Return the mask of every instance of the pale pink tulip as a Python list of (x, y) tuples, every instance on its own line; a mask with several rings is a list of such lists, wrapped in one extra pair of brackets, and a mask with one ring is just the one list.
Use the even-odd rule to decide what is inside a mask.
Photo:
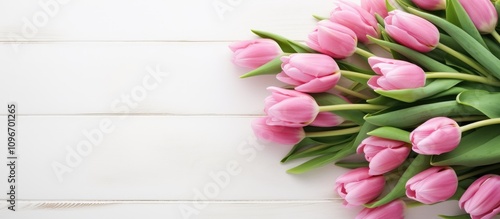
[(326, 92), (336, 85), (340, 78), (340, 70), (336, 62), (329, 56), (321, 54), (302, 54), (293, 54), (289, 56), (285, 56), (281, 58), (283, 71), (277, 75), (277, 79), (285, 83), (296, 86), (295, 90), (308, 93), (317, 93)]
[(384, 19), (386, 25), (385, 27), (388, 34), (395, 40), (401, 44), (414, 50), (421, 52), (428, 52), (434, 49), (438, 45), (439, 41), (439, 31), (433, 24), (426, 20), (415, 15), (410, 14), (399, 10), (395, 10), (388, 13), (390, 14)]
[(329, 112), (320, 112), (315, 119), (310, 125), (312, 126), (321, 127), (334, 127), (343, 123), (345, 120), (344, 118), (333, 113)]
[(255, 69), (265, 64), (278, 56), (281, 52), (281, 51), (278, 45), (275, 41), (268, 39), (257, 39), (255, 40), (251, 40), (243, 41), (232, 43), (229, 47), (233, 52), (232, 62), (236, 65), (247, 68)]
[(367, 11), (374, 16), (377, 14), (384, 18), (388, 15), (388, 13), (385, 0), (361, 0), (361, 7)]
[(361, 167), (350, 171), (344, 174), (337, 178), (336, 183), (336, 187), (335, 189), (337, 192), (344, 200), (343, 204), (347, 206), (360, 206), (374, 200), (378, 196), (382, 193), (385, 185), (385, 178), (382, 176), (371, 176), (369, 173), (369, 168), (365, 167)]
[(453, 120), (449, 118), (445, 117), (436, 117), (426, 121), (415, 129), (410, 133), (410, 139), (412, 143), (412, 150), (420, 154), (429, 155), (438, 155), (444, 153), (449, 152), (456, 148), (460, 142), (461, 138), (461, 131), (459, 125)]
[(446, 8), (446, 0), (412, 0), (413, 3), (419, 7), (425, 10), (432, 11), (438, 10), (442, 10)]
[(273, 93), (265, 99), (265, 111), (268, 115), (267, 124), (272, 125), (292, 127), (301, 127), (306, 126), (313, 122), (319, 112), (319, 107), (313, 98), (306, 94), (297, 91), (274, 87), (270, 87), (267, 89)]
[(267, 141), (287, 145), (293, 145), (299, 142), (305, 137), (305, 133), (303, 129), (299, 127), (270, 126), (266, 122), (268, 118), (258, 118), (252, 122), (252, 128), (257, 138)]
[(459, 204), (460, 208), (465, 210), (466, 212), (470, 214), (472, 219), (491, 219), (500, 213), (500, 176), (498, 175), (489, 174), (481, 177), (475, 181), (473, 183), (466, 191), (459, 200)]
[(317, 23), (317, 27), (314, 31), (309, 34), (306, 43), (309, 47), (319, 52), (330, 56), (337, 59), (342, 59), (346, 58), (350, 56), (355, 52), (357, 44), (357, 38), (355, 33), (350, 29), (342, 25), (332, 22), (328, 20), (323, 20)]
[(452, 197), (455, 193), (458, 187), (458, 180), (457, 176), (455, 172), (452, 168), (446, 167), (432, 167), (423, 171), (412, 177), (406, 184), (406, 195), (407, 197), (425, 204), (434, 204), (440, 202), (445, 201)]
[(369, 175), (381, 175), (390, 171), (398, 167), (405, 161), (411, 150), (409, 144), (404, 142), (393, 140), (381, 138), (380, 137), (370, 136), (362, 141), (360, 145), (358, 146), (357, 151), (358, 154), (365, 153), (365, 158), (369, 163)]
[(372, 69), (376, 72), (378, 76), (374, 76), (369, 79), (368, 84), (372, 89), (390, 90), (409, 89), (423, 87), (425, 84), (426, 75), (424, 71), (418, 66), (412, 63), (407, 62), (398, 60), (384, 58), (378, 57), (370, 57), (368, 61)]
[(494, 31), (498, 21), (498, 15), (494, 5), (490, 0), (459, 0), (459, 1), (473, 22), (475, 26), (481, 33), (486, 34), (491, 33)]
[(381, 37), (379, 32), (377, 22), (374, 16), (367, 11), (356, 4), (352, 2), (347, 1), (339, 0), (336, 7), (333, 10), (330, 16), (330, 20), (335, 23), (337, 23), (347, 27), (353, 31), (356, 35), (359, 41), (363, 43), (369, 43), (368, 35), (377, 38)]
[(404, 219), (404, 215), (405, 203), (401, 200), (396, 200), (387, 204), (374, 208), (366, 208), (361, 211), (355, 218), (356, 219)]

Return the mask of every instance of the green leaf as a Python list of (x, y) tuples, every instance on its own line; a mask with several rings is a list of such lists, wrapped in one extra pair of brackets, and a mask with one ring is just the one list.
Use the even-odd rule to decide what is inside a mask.
[(459, 104), (454, 101), (445, 101), (441, 102), (426, 104), (422, 104), (401, 109), (396, 109), (392, 111), (389, 107), (388, 112), (384, 111), (372, 114), (368, 114), (364, 117), (366, 121), (375, 125), (382, 126), (389, 126), (399, 128), (410, 128), (419, 125), (429, 119), (440, 116), (454, 117), (455, 116), (462, 116), (481, 115), (483, 114), (471, 107)]
[(310, 138), (304, 138), (302, 141), (296, 144), (292, 148), (288, 153), (281, 161), (282, 163), (286, 161), (288, 157), (294, 154), (301, 149), (304, 148), (308, 147), (312, 145), (318, 145), (322, 144), (315, 141)]
[(477, 129), (462, 138), (460, 144), (453, 151), (441, 155), (433, 156), (431, 163), (434, 166), (449, 166), (453, 165), (474, 166), (483, 166), (498, 163), (500, 160), (500, 143), (500, 135), (498, 135), (498, 130), (500, 129), (500, 125), (491, 125), (493, 126), (488, 126)]
[(390, 1), (391, 0), (385, 0), (386, 6), (388, 12), (395, 10), (397, 10), (397, 6), (393, 6)]
[(260, 75), (273, 74), (277, 74), (281, 72), (282, 70), (281, 66), (282, 62), (281, 60), (281, 56), (279, 56), (265, 64), (256, 69), (249, 72), (239, 77), (242, 78), (246, 78)]
[(368, 133), (368, 135), (374, 136), (382, 138), (405, 142), (407, 143), (411, 143), (409, 135), (410, 135), (410, 132), (400, 129), (392, 127), (380, 127)]
[[(441, 33), (440, 34), (440, 40), (439, 38), (440, 43), (444, 44), (456, 51), (461, 52), (459, 53), (465, 54), (467, 53), (454, 39), (448, 35)], [(442, 52), (440, 53), (446, 54), (446, 53), (440, 50), (437, 50)], [(433, 51), (435, 51), (434, 49)]]
[(350, 169), (354, 169), (362, 167), (368, 167), (369, 165), (369, 163), (365, 161), (366, 162), (339, 162), (335, 163), (335, 165), (340, 167)]
[(490, 118), (500, 118), (500, 104), (498, 104), (498, 100), (500, 100), (500, 93), (491, 93), (487, 91), (483, 90), (470, 90), (460, 93), (457, 97), (457, 102), (464, 105), (470, 106), (480, 111)]
[(465, 10), (458, 0), (447, 0), (446, 11), (447, 20), (451, 23), (461, 28), (476, 40), (483, 46), (487, 48), (485, 43), (482, 38), (481, 35)]
[(448, 79), (440, 79), (438, 80), (433, 80), (429, 83), (428, 83), (423, 87), (412, 89), (390, 90), (386, 90), (376, 89), (375, 92), (381, 95), (405, 102), (410, 103), (429, 97), (447, 90), (451, 88), (462, 81), (458, 80)]
[(371, 75), (375, 75), (376, 73), (370, 69), (365, 69), (358, 66), (350, 63), (346, 61), (342, 60), (336, 60), (337, 63), (341, 70), (347, 70), (362, 73)]
[(494, 55), (498, 58), (500, 58), (500, 45), (494, 40), (490, 38), (492, 36), (483, 36), (483, 39), (486, 44), (488, 47), (490, 51)]
[(296, 52), (301, 53), (316, 53), (316, 51), (312, 49), (307, 46), (295, 41), (287, 40), (288, 43)]
[[(316, 101), (320, 106), (329, 105), (344, 104), (348, 104), (349, 102), (340, 97), (339, 96), (327, 93), (322, 93), (318, 94), (312, 94), (312, 95)], [(344, 111), (336, 111), (335, 114), (340, 116), (359, 125), (361, 125), (364, 123), (364, 119), (362, 118), (366, 115), (363, 112), (354, 110), (348, 110)]]
[(430, 156), (418, 155), (411, 163), (410, 165), (403, 174), (394, 187), (388, 194), (373, 203), (367, 204), (364, 206), (371, 208), (377, 207), (388, 203), (392, 201), (401, 197), (405, 196), (405, 186), (408, 180), (417, 174), (429, 168), (430, 166), (429, 162), (430, 160)]
[(444, 219), (469, 219), (472, 217), (468, 214), (464, 214), (462, 215), (452, 216), (440, 215), (438, 216)]
[(357, 148), (359, 144), (367, 135), (366, 133), (374, 129), (376, 127), (368, 123), (364, 123), (357, 137), (341, 150), (334, 154), (329, 154), (318, 157), (310, 160), (298, 166), (288, 170), (287, 173), (294, 174), (301, 174), (317, 168), (321, 167), (338, 160), (342, 159), (355, 153)]
[(257, 30), (251, 30), (253, 33), (263, 38), (271, 39), (277, 42), (283, 52), (288, 53), (295, 53), (296, 51), (291, 45), (290, 47), (289, 40), (288, 39), (279, 35), (273, 33)]
[(411, 8), (407, 8), (408, 11), (419, 16), (424, 18), (428, 20), (445, 31), (459, 44), (476, 60), (490, 72), (494, 76), (500, 80), (500, 60), (493, 55), (493, 54), (474, 38), (458, 27), (439, 17), (420, 11)]

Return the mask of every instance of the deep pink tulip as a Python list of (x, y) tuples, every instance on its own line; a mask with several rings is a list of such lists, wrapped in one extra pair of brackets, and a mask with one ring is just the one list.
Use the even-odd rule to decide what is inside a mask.
[(500, 175), (485, 175), (476, 180), (466, 191), (459, 200), (459, 204), (460, 208), (465, 210), (466, 212), (470, 214), (472, 219), (491, 219), (500, 213)]
[(268, 115), (267, 124), (272, 125), (292, 127), (301, 127), (306, 126), (313, 122), (319, 112), (319, 107), (313, 98), (306, 94), (297, 91), (274, 87), (270, 87), (267, 89), (273, 93), (265, 99), (265, 111)]
[(243, 67), (254, 69), (259, 67), (265, 64), (278, 56), (281, 52), (281, 51), (278, 45), (275, 41), (268, 39), (258, 39), (252, 40), (243, 41), (232, 43), (229, 47), (233, 52), (232, 62), (236, 65)]
[(333, 113), (329, 112), (320, 112), (315, 119), (310, 125), (312, 126), (321, 127), (334, 127), (343, 123), (345, 120), (344, 118)]
[(281, 58), (282, 62), (282, 72), (277, 75), (277, 79), (285, 83), (296, 86), (295, 90), (308, 93), (317, 93), (326, 92), (336, 85), (340, 78), (340, 70), (336, 62), (329, 56), (322, 54), (302, 54), (293, 54), (289, 56), (285, 56)]
[(355, 33), (350, 29), (342, 25), (332, 22), (328, 20), (323, 20), (317, 23), (317, 27), (314, 31), (309, 34), (306, 43), (309, 47), (319, 52), (330, 56), (337, 59), (342, 59), (346, 58), (350, 56), (355, 52), (357, 44), (357, 38)]
[(387, 204), (374, 208), (366, 208), (361, 211), (355, 218), (356, 219), (404, 219), (404, 215), (405, 203), (401, 200), (396, 200)]
[(374, 16), (367, 11), (356, 4), (348, 1), (338, 0), (337, 5), (333, 10), (330, 16), (330, 20), (334, 22), (342, 25), (347, 27), (353, 31), (356, 35), (359, 41), (363, 43), (369, 43), (368, 35), (379, 39), (380, 33), (378, 27), (377, 22)]
[(425, 10), (433, 11), (438, 10), (442, 10), (446, 8), (446, 0), (412, 0), (413, 3), (419, 7)]
[(260, 139), (280, 144), (289, 145), (293, 145), (299, 142), (305, 137), (305, 133), (303, 129), (299, 127), (294, 127), (274, 126), (266, 125), (267, 118), (258, 118), (252, 122), (252, 128), (256, 136)]
[(475, 26), (481, 33), (486, 34), (491, 33), (494, 31), (498, 21), (498, 15), (494, 5), (490, 0), (459, 0), (459, 1), (473, 22)]
[(428, 52), (434, 49), (438, 45), (439, 41), (439, 31), (433, 24), (426, 20), (415, 15), (410, 14), (399, 10), (395, 10), (388, 13), (390, 14), (384, 19), (386, 25), (385, 27), (388, 34), (395, 40), (401, 44), (414, 50), (421, 52)]
[(374, 16), (375, 14), (379, 14), (381, 17), (385, 18), (388, 14), (388, 13), (385, 0), (361, 0), (361, 7), (367, 11)]
[(415, 129), (410, 133), (410, 139), (412, 143), (412, 150), (420, 154), (429, 155), (438, 155), (444, 153), (449, 152), (456, 148), (460, 142), (461, 138), (461, 131), (459, 125), (453, 120), (449, 118), (445, 117), (436, 117), (426, 121)]
[(357, 151), (358, 154), (363, 153), (365, 154), (365, 158), (369, 163), (369, 175), (381, 175), (390, 171), (398, 167), (405, 161), (411, 150), (409, 144), (404, 142), (393, 140), (381, 138), (380, 137), (370, 136), (362, 141), (360, 145), (358, 146)]
[(378, 76), (374, 76), (369, 79), (368, 84), (372, 89), (390, 90), (409, 89), (423, 87), (425, 84), (426, 75), (424, 71), (418, 66), (412, 63), (407, 62), (398, 60), (384, 58), (378, 57), (370, 57), (368, 61), (372, 69), (376, 72)]
[(445, 201), (452, 197), (455, 193), (457, 189), (458, 185), (458, 180), (457, 176), (455, 172), (452, 168), (446, 167), (432, 167), (419, 173), (411, 178), (406, 184), (406, 196), (410, 198), (425, 204), (434, 204), (440, 202)]
[(367, 203), (373, 200), (382, 193), (385, 185), (385, 178), (382, 176), (373, 176), (369, 175), (369, 168), (365, 167), (361, 167), (350, 171), (344, 174), (337, 178), (336, 183), (336, 191), (344, 200), (343, 204), (346, 206), (359, 206)]

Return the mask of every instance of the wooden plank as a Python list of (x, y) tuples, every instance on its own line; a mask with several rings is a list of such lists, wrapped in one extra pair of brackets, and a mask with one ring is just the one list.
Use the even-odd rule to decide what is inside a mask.
[[(19, 199), (62, 200), (240, 200), (274, 200), (329, 199), (335, 196), (332, 188), (335, 178), (345, 170), (330, 166), (311, 173), (300, 176), (287, 174), (285, 170), (299, 164), (282, 165), (278, 162), (286, 153), (289, 147), (261, 143), (254, 138), (250, 125), (251, 117), (195, 116), (133, 116), (129, 117), (111, 116), (19, 116), (17, 128), (18, 143), (17, 184)], [(8, 173), (7, 165), (0, 165), (0, 175), (7, 177)], [(6, 125), (0, 127), (0, 139), (6, 139)], [(0, 180), (0, 188), (8, 189), (7, 180)], [(0, 163), (6, 163), (6, 156), (0, 156)], [(7, 121), (4, 115), (0, 121)]]
[(264, 89), (271, 85), (281, 85), (272, 75), (242, 80), (239, 76), (248, 70), (237, 67), (231, 63), (231, 51), (227, 48), (228, 43), (178, 43), (32, 43), (23, 45), (22, 49), (17, 53), (10, 49), (8, 43), (0, 44), (0, 64), (2, 72), (0, 76), (0, 92), (7, 95), (0, 96), (0, 104), (12, 101), (18, 102), (20, 114), (68, 114), (113, 113), (200, 114), (262, 114), (263, 100), (269, 93)]
[(270, 31), (285, 35), (293, 39), (305, 39), (308, 33), (314, 27), (315, 21), (311, 14), (327, 15), (333, 6), (330, 0), (313, 0), (305, 2), (300, 0), (277, 0), (273, 1), (257, 0), (250, 1), (238, 0), (198, 0), (182, 1), (142, 0), (132, 0), (128, 1), (110, 0), (105, 1), (93, 0), (80, 1), (76, 0), (34, 0), (30, 1), (0, 1), (0, 41), (9, 41), (13, 42), (26, 41), (173, 41), (206, 41), (235, 40), (246, 39), (252, 36), (249, 29), (258, 29)]

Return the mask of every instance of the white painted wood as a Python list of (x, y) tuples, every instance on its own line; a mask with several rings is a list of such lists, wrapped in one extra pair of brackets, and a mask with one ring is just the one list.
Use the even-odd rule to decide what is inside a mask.
[[(0, 41), (7, 41), (153, 41), (204, 41), (239, 40), (251, 37), (250, 29), (258, 29), (271, 31), (288, 36), (294, 39), (304, 39), (314, 26), (315, 21), (311, 14), (328, 15), (333, 5), (330, 0), (313, 0), (305, 2), (298, 0), (275, 0), (271, 1), (259, 0), (195, 0), (179, 1), (157, 0), (130, 0), (126, 1), (114, 0), (101, 1), (97, 0), (29, 0), (25, 1), (0, 1)], [(55, 3), (45, 8), (46, 2)]]
[[(176, 42), (174, 43), (33, 43), (22, 45), (16, 53), (8, 43), (0, 44), (0, 63), (2, 71), (0, 75), (0, 92), (7, 95), (0, 95), (0, 104), (15, 100), (19, 105), (19, 114), (77, 114), (100, 113), (155, 113), (178, 114), (262, 114), (263, 100), (269, 93), (264, 89), (271, 85), (282, 85), (272, 76), (267, 76), (245, 79), (238, 77), (249, 70), (234, 66), (231, 62), (231, 53), (226, 42), (212, 43), (190, 43)], [(151, 73), (147, 68), (160, 73), (157, 81)], [(148, 80), (144, 86), (144, 79)], [(128, 96), (125, 100), (122, 96)]]

